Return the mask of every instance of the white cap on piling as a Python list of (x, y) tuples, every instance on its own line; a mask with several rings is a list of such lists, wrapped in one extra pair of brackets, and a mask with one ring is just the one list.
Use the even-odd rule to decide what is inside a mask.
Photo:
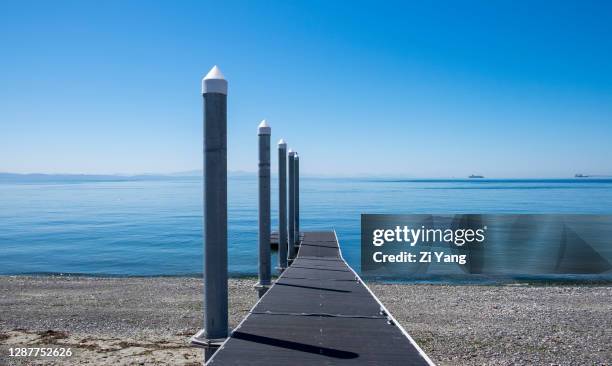
[(295, 154), (295, 152), (291, 149), (288, 150), (288, 155), (294, 156)]
[(262, 120), (258, 127), (258, 135), (270, 135), (271, 133), (271, 129), (266, 120)]
[(286, 148), (287, 145), (284, 139), (281, 138), (278, 143), (279, 147), (284, 148)]
[(222, 94), (227, 95), (228, 84), (227, 81), (219, 68), (215, 65), (202, 80), (202, 94), (209, 93), (218, 93)]

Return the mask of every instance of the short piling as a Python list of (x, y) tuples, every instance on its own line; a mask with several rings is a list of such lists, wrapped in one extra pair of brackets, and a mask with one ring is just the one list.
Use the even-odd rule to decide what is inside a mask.
[(270, 141), (271, 129), (264, 119), (258, 126), (259, 152), (258, 177), (259, 189), (259, 282), (256, 286), (260, 298), (267, 291), (271, 283), (270, 237), (271, 225), (271, 205), (270, 201), (271, 191), (270, 164)]
[(204, 144), (204, 189), (204, 217), (203, 224), (204, 266), (204, 330), (192, 338), (192, 344), (205, 347), (205, 359), (211, 357), (228, 335), (228, 267), (227, 244), (227, 92), (228, 84), (218, 67), (214, 66), (202, 81), (202, 90), (204, 105)]
[(295, 156), (295, 152), (290, 149), (288, 153), (288, 170), (289, 176), (288, 181), (289, 189), (289, 200), (288, 225), (288, 257), (290, 263), (295, 256), (294, 246), (296, 241), (295, 224), (295, 162), (294, 164)]
[(287, 233), (287, 144), (282, 138), (278, 144), (278, 159), (279, 193), (279, 226), (278, 233), (279, 231), (278, 254), (278, 268), (279, 272), (283, 272), (287, 267), (288, 263), (287, 262), (287, 240), (288, 242)]

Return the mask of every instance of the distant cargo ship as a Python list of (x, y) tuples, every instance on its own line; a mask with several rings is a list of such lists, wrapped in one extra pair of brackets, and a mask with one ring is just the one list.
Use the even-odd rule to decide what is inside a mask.
[(575, 174), (575, 178), (586, 178), (590, 177), (588, 175), (580, 174)]
[(470, 179), (479, 178), (484, 178), (484, 176), (480, 175), (470, 175), (469, 177)]

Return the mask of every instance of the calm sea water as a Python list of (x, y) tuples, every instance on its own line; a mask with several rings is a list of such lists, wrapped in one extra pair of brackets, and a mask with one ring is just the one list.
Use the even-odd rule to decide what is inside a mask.
[[(193, 275), (202, 273), (202, 180), (195, 178), (146, 180), (90, 181), (0, 182), (0, 274), (49, 273), (107, 275)], [(612, 214), (612, 179), (524, 180), (406, 180), (325, 179), (303, 178), (301, 182), (301, 225), (304, 230), (336, 229), (345, 259), (357, 270), (360, 265), (360, 213), (585, 213)], [(234, 275), (256, 275), (257, 257), (257, 183), (255, 177), (243, 176), (229, 178), (229, 255), (230, 272)], [(273, 195), (273, 230), (277, 225), (277, 202), (275, 189)]]

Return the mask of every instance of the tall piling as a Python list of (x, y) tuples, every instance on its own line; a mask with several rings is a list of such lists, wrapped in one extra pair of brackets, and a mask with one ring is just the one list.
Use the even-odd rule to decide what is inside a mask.
[(285, 271), (283, 270), (287, 268), (287, 256), (288, 252), (287, 243), (288, 239), (287, 234), (287, 144), (282, 138), (278, 143), (278, 165), (279, 187), (279, 226), (278, 230), (279, 234), (278, 251), (278, 268), (279, 272)]
[(289, 189), (289, 198), (288, 227), (288, 258), (290, 262), (295, 256), (294, 246), (296, 241), (295, 224), (295, 166), (294, 162), (295, 158), (295, 152), (290, 149), (288, 153), (288, 170), (289, 176), (288, 181)]
[(271, 284), (270, 236), (271, 226), (271, 197), (270, 158), (270, 147), (271, 129), (264, 119), (258, 126), (259, 154), (258, 174), (259, 196), (259, 281), (256, 287), (258, 290), (259, 297), (263, 296)]
[(294, 182), (295, 190), (295, 227), (296, 235), (295, 239), (298, 246), (300, 242), (300, 203), (299, 194), (300, 192), (299, 187), (300, 183), (299, 164), (299, 155), (296, 151), (294, 159), (295, 169), (294, 176), (295, 174), (295, 184)]
[(214, 66), (202, 81), (203, 109), (203, 152), (204, 156), (203, 163), (204, 176), (203, 191), (204, 200), (203, 205), (204, 212), (203, 225), (204, 269), (204, 329), (192, 338), (192, 344), (205, 348), (205, 359), (211, 357), (228, 335), (228, 276), (227, 235), (227, 94), (228, 84), (218, 67)]

